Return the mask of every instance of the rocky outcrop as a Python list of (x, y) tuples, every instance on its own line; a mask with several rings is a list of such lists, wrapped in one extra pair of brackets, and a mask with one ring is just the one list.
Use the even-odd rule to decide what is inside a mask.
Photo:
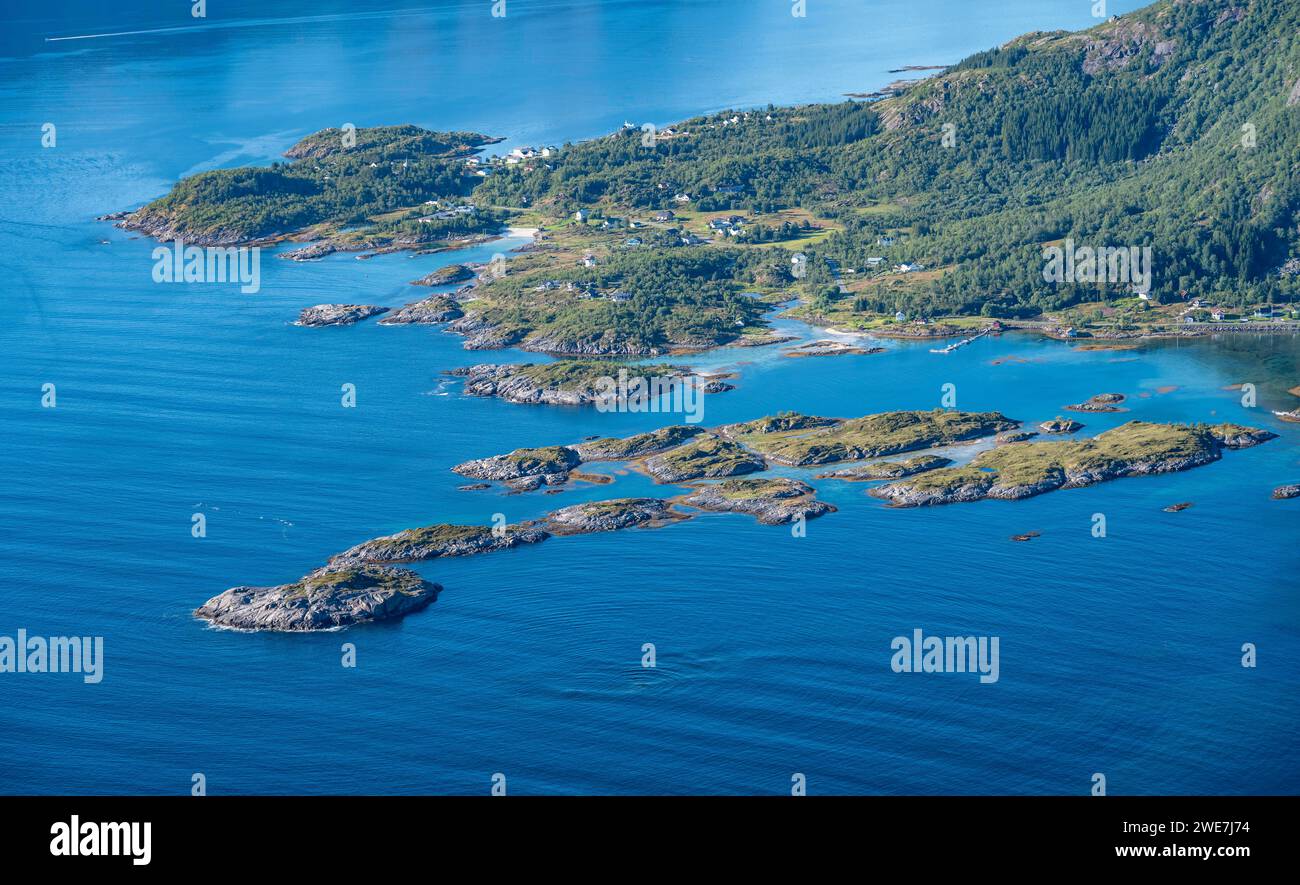
[(561, 486), (567, 483), (569, 479), (569, 473), (545, 473), (547, 474), (532, 475), (506, 481), (506, 485), (515, 492), (521, 492), (534, 491), (545, 486)]
[(841, 419), (808, 415), (792, 412), (786, 412), (749, 421), (726, 425), (718, 428), (718, 433), (725, 437), (734, 439), (749, 436), (757, 436), (834, 427), (842, 423)]
[(717, 512), (745, 513), (755, 516), (760, 523), (770, 525), (787, 524), (798, 518), (813, 518), (836, 511), (835, 506), (816, 500), (814, 488), (803, 482), (787, 478), (755, 478), (751, 479), (730, 479), (714, 484), (704, 485), (682, 499), (683, 503), (705, 510)]
[(1248, 448), (1276, 438), (1277, 434), (1267, 430), (1248, 427), (1231, 423), (1223, 423), (1210, 426), (1208, 431), (1220, 444), (1229, 449), (1237, 449)]
[(939, 486), (924, 486), (896, 483), (870, 489), (868, 494), (889, 501), (894, 507), (912, 507), (976, 501), (988, 497), (995, 478), (990, 474), (965, 474), (959, 480)]
[(653, 527), (688, 518), (672, 509), (671, 502), (655, 498), (626, 498), (607, 501), (592, 502), (574, 505), (553, 512), (538, 524), (554, 535), (571, 535), (610, 531), (638, 526)]
[(447, 322), (465, 316), (457, 302), (445, 296), (438, 295), (405, 305), (379, 321), (379, 325), (416, 324), (434, 324)]
[(474, 279), (475, 273), (469, 266), (454, 264), (439, 269), (411, 282), (411, 285), (430, 286), (436, 286), (453, 285)]
[(1221, 459), (1223, 449), (1256, 445), (1274, 435), (1266, 431), (1229, 424), (1210, 429), (1202, 425), (1168, 425), (1134, 421), (1106, 432), (1093, 439), (1031, 443), (998, 447), (980, 454), (967, 466), (937, 470), (905, 482), (896, 482), (871, 490), (868, 494), (888, 500), (896, 506), (920, 506), (980, 500), (984, 498), (1016, 500), (1059, 489), (1078, 488), (1118, 478), (1174, 472), (1202, 466)]
[(1161, 35), (1157, 26), (1135, 19), (1122, 19), (1109, 28), (1101, 31), (1099, 37), (1086, 43), (1082, 66), (1083, 72), (1093, 77), (1101, 72), (1126, 68), (1149, 48), (1152, 66), (1158, 66), (1171, 56), (1176, 48), (1175, 41), (1158, 39)]
[(564, 446), (545, 447), (517, 449), (508, 454), (467, 461), (452, 467), (453, 471), (467, 478), (496, 481), (516, 480), (527, 477), (566, 474), (581, 463), (581, 458), (575, 448)]
[(1125, 395), (1117, 393), (1104, 393), (1095, 395), (1081, 403), (1065, 406), (1067, 410), (1082, 412), (1116, 412), (1125, 411), (1117, 405), (1125, 400)]
[(730, 384), (696, 375), (689, 368), (669, 364), (647, 365), (629, 365), (600, 360), (577, 359), (538, 364), (483, 364), (451, 370), (448, 374), (464, 378), (463, 391), (468, 395), (494, 397), (513, 403), (582, 406), (595, 405), (609, 410), (652, 411), (667, 410), (667, 403), (688, 412), (699, 406), (687, 385), (695, 384), (695, 390), (710, 393), (734, 389)]
[(603, 438), (579, 444), (575, 447), (583, 462), (610, 461), (623, 461), (652, 455), (678, 447), (703, 432), (702, 428), (688, 425), (673, 425), (662, 429), (626, 438)]
[(449, 374), (466, 378), (462, 389), (468, 395), (500, 398), (509, 402), (525, 404), (577, 405), (590, 405), (596, 402), (597, 392), (593, 382), (564, 387), (541, 374), (530, 371), (538, 368), (531, 364), (511, 364), (503, 365), (482, 364), (453, 370)]
[(230, 589), (206, 602), (193, 613), (217, 625), (239, 629), (295, 632), (333, 629), (396, 617), (424, 608), (435, 600), (442, 588), (410, 570), (371, 565), (356, 567), (327, 567), (317, 570), (290, 584), (265, 587), (240, 586)]
[(806, 343), (785, 352), (784, 356), (794, 358), (839, 355), (860, 355), (875, 354), (884, 352), (885, 348), (876, 346), (870, 347), (865, 347), (835, 340), (820, 340)]
[(137, 232), (160, 241), (182, 240), (188, 246), (210, 247), (215, 246), (235, 246), (253, 242), (258, 239), (249, 231), (236, 227), (217, 227), (209, 229), (194, 229), (190, 224), (166, 211), (148, 205), (128, 214), (117, 222), (116, 226), (124, 230)]
[(651, 457), (642, 462), (644, 469), (659, 483), (674, 483), (698, 479), (737, 476), (767, 469), (765, 459), (761, 456), (732, 441), (710, 436)]
[(1083, 429), (1084, 425), (1071, 419), (1066, 418), (1058, 415), (1055, 419), (1044, 422), (1039, 426), (1043, 433), (1054, 435), (1071, 434)]
[(997, 434), (995, 438), (995, 443), (1000, 445), (1024, 442), (1037, 437), (1039, 434), (1035, 431), (1014, 430)]
[(793, 433), (783, 429), (784, 425), (828, 420), (796, 415), (777, 416), (722, 428), (720, 432), (765, 455), (772, 462), (792, 466), (805, 466), (874, 459), (923, 449), (947, 446), (993, 436), (1016, 427), (1019, 423), (997, 412), (975, 413), (935, 409), (928, 411), (896, 411), (843, 420), (831, 419), (829, 424), (809, 430), (796, 426)]
[(503, 550), (544, 541), (550, 536), (547, 532), (535, 528), (509, 526), (499, 530), (484, 526), (440, 524), (405, 530), (391, 535), (368, 540), (332, 557), (328, 564), (332, 566), (358, 566), (366, 564), (391, 564), (416, 562), (451, 556), (464, 556)]
[(835, 470), (815, 475), (819, 479), (838, 479), (848, 481), (870, 481), (903, 478), (927, 471), (947, 467), (952, 463), (951, 459), (929, 455), (916, 457), (903, 461), (880, 461), (858, 466)]
[(387, 307), (368, 305), (340, 304), (322, 304), (303, 309), (296, 324), (302, 326), (316, 327), (350, 325), (360, 321), (390, 311)]
[(516, 345), (524, 339), (528, 330), (515, 327), (509, 327), (494, 323), (471, 311), (448, 326), (447, 330), (466, 337), (463, 346), (466, 350), (499, 349)]
[(287, 260), (300, 261), (307, 261), (318, 260), (336, 252), (338, 247), (327, 241), (316, 243), (303, 247), (281, 253), (277, 257)]

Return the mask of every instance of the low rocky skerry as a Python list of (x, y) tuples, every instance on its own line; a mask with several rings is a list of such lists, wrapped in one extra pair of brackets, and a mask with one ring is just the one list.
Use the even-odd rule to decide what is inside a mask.
[(354, 567), (327, 567), (319, 569), (290, 584), (263, 587), (243, 586), (232, 588), (210, 599), (193, 613), (197, 616), (219, 626), (245, 630), (295, 632), (330, 630), (401, 616), (424, 608), (435, 600), (442, 587), (409, 570), (375, 565)]

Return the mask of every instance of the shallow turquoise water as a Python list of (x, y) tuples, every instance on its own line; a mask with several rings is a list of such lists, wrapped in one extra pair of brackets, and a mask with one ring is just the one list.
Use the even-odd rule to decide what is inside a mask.
[[(519, 406), (464, 397), (439, 374), (452, 366), (537, 356), (462, 351), (459, 338), (426, 328), (302, 329), (289, 324), (303, 305), (344, 299), (398, 305), (419, 295), (405, 283), (450, 260), (482, 260), (520, 240), (455, 256), (262, 263), (263, 292), (248, 297), (221, 286), (151, 284), (150, 244), (91, 219), (154, 197), (188, 170), (271, 159), (302, 134), (327, 125), (405, 121), (506, 135), (507, 146), (592, 136), (630, 119), (662, 122), (723, 106), (826, 99), (882, 85), (901, 64), (944, 62), (1033, 28), (1088, 25), (1086, 3), (1017, 1), (996, 17), (965, 2), (819, 3), (792, 36), (784, 3), (511, 3), (508, 23), (490, 20), (478, 2), (337, 20), (329, 3), (226, 12), (267, 18), (262, 25), (43, 44), (40, 38), (177, 25), (142, 4), (42, 21), (36, 6), (0, 36), (0, 263), (8, 282), (0, 320), (0, 631), (105, 636), (105, 681), (92, 687), (72, 676), (0, 674), (0, 792), (182, 792), (203, 771), (211, 793), (482, 793), (504, 771), (512, 793), (785, 793), (795, 771), (818, 793), (1083, 793), (1100, 770), (1113, 793), (1295, 793), (1300, 785), (1295, 697), (1299, 502), (1270, 502), (1273, 486), (1300, 480), (1300, 428), (1272, 419), (1300, 378), (1296, 339), (1201, 342), (1092, 354), (1022, 335), (982, 340), (945, 357), (902, 343), (882, 355), (790, 360), (771, 349), (717, 351), (695, 364), (739, 370), (739, 389), (707, 400), (708, 425), (789, 409), (837, 415), (938, 406), (942, 384), (956, 384), (958, 404), (1036, 422), (1102, 390), (1128, 393), (1130, 413), (1084, 417), (1090, 434), (1127, 420), (1234, 420), (1273, 428), (1282, 438), (1199, 470), (1005, 502), (892, 512), (855, 484), (819, 484), (839, 513), (809, 523), (806, 539), (732, 515), (705, 515), (670, 528), (558, 540), (530, 549), (419, 567), (447, 589), (434, 606), (401, 622), (318, 636), (251, 635), (207, 629), (188, 612), (231, 584), (285, 582), (362, 539), (433, 521), (488, 523), (498, 511), (515, 522), (579, 500), (665, 491), (636, 474), (552, 496), (457, 492), (452, 463), (513, 448), (652, 429), (669, 418)], [(891, 673), (889, 639), (912, 631), (1001, 637), (1001, 679)], [(1260, 406), (1249, 410), (1228, 384), (1260, 384)], [(59, 147), (39, 149), (40, 123), (58, 121)], [(358, 409), (339, 408), (340, 384), (357, 385)], [(1259, 646), (1259, 668), (1239, 666), (1242, 643)], [(38, 407), (44, 382), (57, 383), (58, 408)], [(339, 666), (342, 642), (357, 644), (358, 668)], [(190, 537), (192, 513), (207, 515), (208, 537)], [(644, 642), (657, 645), (658, 668), (640, 667)], [(1091, 537), (1094, 513), (1107, 515), (1108, 537)], [(1034, 530), (1042, 537), (1017, 545), (1008, 536)]]

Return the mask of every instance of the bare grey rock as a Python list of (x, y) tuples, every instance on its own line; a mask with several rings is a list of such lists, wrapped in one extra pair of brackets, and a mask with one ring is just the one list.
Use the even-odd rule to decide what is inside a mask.
[(361, 567), (321, 568), (290, 584), (265, 587), (240, 586), (225, 591), (195, 610), (194, 614), (217, 625), (239, 629), (295, 632), (333, 629), (396, 617), (424, 608), (435, 600), (442, 587), (409, 570), (389, 567), (367, 565)]
[(341, 304), (322, 304), (303, 309), (296, 324), (302, 326), (316, 327), (350, 325), (365, 319), (388, 312), (388, 307), (369, 305)]

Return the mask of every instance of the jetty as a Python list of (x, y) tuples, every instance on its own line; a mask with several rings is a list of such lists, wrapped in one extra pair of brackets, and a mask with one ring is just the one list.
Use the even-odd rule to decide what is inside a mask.
[(982, 329), (975, 334), (946, 346), (942, 348), (931, 348), (930, 353), (949, 353), (969, 344), (978, 339), (994, 331), (994, 328), (990, 326)]

